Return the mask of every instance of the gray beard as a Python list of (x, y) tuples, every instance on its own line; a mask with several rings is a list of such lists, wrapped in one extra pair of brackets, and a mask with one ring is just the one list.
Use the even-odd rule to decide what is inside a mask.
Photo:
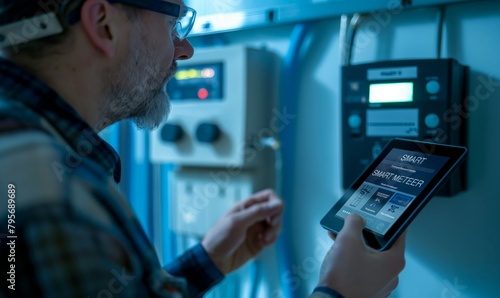
[[(100, 119), (98, 131), (112, 124), (125, 119), (132, 119), (139, 129), (153, 130), (158, 127), (167, 118), (170, 111), (170, 103), (168, 94), (166, 92), (166, 83), (175, 72), (177, 63), (173, 62), (168, 74), (160, 71), (160, 66), (162, 62), (160, 58), (149, 50), (144, 41), (139, 44), (131, 45), (132, 50), (127, 60), (123, 63), (119, 69), (110, 71), (108, 87), (105, 94), (104, 104), (101, 106)], [(135, 32), (136, 41), (141, 35)]]

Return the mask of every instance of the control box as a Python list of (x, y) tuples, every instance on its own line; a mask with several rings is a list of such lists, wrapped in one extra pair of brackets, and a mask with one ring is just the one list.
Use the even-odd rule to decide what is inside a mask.
[(215, 222), (237, 202), (260, 190), (274, 186), (275, 175), (273, 152), (263, 144), (264, 140), (274, 137), (282, 125), (281, 114), (276, 110), (279, 62), (275, 55), (264, 49), (255, 49), (244, 46), (230, 46), (197, 50), (192, 59), (178, 62), (177, 74), (169, 81), (167, 89), (171, 102), (171, 112), (167, 121), (151, 134), (150, 141), (151, 159), (152, 163), (170, 163), (176, 165), (176, 170), (169, 173), (168, 186), (168, 197), (173, 231), (180, 234), (202, 237)]
[(168, 84), (167, 90), (171, 100), (172, 110), (167, 122), (151, 134), (151, 157), (153, 162), (173, 163), (184, 166), (207, 167), (243, 167), (255, 165), (256, 160), (252, 149), (248, 147), (252, 140), (271, 135), (273, 125), (270, 121), (275, 110), (275, 89), (271, 84), (277, 81), (275, 77), (277, 64), (271, 53), (265, 50), (254, 49), (242, 46), (231, 46), (198, 50), (192, 59), (178, 62), (178, 71)]
[[(393, 138), (398, 137), (455, 145), (466, 146), (466, 124), (463, 115), (467, 112), (464, 100), (467, 93), (467, 68), (453, 59), (425, 59), (418, 60), (388, 61), (346, 66), (342, 67), (342, 120), (343, 164), (343, 184), (346, 189), (378, 155), (387, 142)], [(461, 167), (441, 189), (438, 195), (450, 196), (465, 188), (465, 166)]]

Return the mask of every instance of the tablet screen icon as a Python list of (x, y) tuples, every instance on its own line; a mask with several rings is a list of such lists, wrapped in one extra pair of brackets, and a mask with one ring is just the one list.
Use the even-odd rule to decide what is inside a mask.
[(365, 199), (365, 197), (369, 195), (372, 191), (374, 187), (374, 186), (366, 184), (364, 184), (361, 188), (356, 196), (356, 197), (350, 204), (350, 206), (355, 207), (357, 207), (361, 201)]
[(391, 192), (384, 189), (380, 188), (372, 196), (368, 201), (362, 208), (362, 210), (371, 214), (376, 215), (383, 207), (387, 202), (394, 194), (394, 192)]

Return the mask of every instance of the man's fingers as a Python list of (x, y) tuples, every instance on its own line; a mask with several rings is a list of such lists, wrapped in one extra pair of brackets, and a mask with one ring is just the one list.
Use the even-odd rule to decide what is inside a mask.
[(407, 232), (405, 230), (399, 237), (389, 250), (383, 252), (381, 253), (385, 255), (385, 257), (390, 259), (392, 264), (394, 265), (393, 269), (398, 273), (402, 271), (404, 268), (406, 263), (405, 256), (405, 248), (406, 236)]
[(274, 227), (277, 226), (281, 227), (283, 218), (283, 217), (281, 213), (280, 214), (274, 217), (272, 217), (268, 218), (267, 222), (269, 225)]
[(252, 195), (248, 198), (238, 203), (232, 208), (230, 209), (229, 213), (233, 213), (248, 208), (253, 205), (268, 201), (273, 199), (280, 200), (279, 198), (272, 189), (267, 189), (256, 193)]
[(278, 232), (270, 230), (265, 233), (264, 232), (263, 240), (263, 244), (267, 246), (275, 242), (278, 237)]
[(360, 216), (356, 214), (352, 213), (345, 218), (345, 220), (344, 225), (341, 231), (340, 230), (339, 236), (343, 234), (343, 232), (345, 233), (352, 232), (356, 232), (361, 233), (361, 232), (365, 226), (365, 220)]
[(328, 234), (331, 239), (335, 241), (337, 236), (337, 235), (330, 231), (328, 231)]
[(250, 197), (240, 202), (235, 205), (230, 209), (229, 213), (234, 213), (247, 208), (250, 206), (264, 202), (269, 200), (269, 198), (263, 197)]
[[(279, 198), (277, 194), (271, 189), (266, 189), (264, 190), (263, 190), (253, 194), (249, 197), (250, 201), (258, 201), (260, 202), (268, 200), (275, 199), (279, 200)], [(253, 204), (249, 202), (248, 204), (245, 204), (245, 207), (248, 207)], [(246, 199), (244, 202), (247, 201)]]
[(405, 230), (399, 237), (389, 250), (388, 250), (383, 253), (399, 256), (404, 256), (405, 247), (406, 241), (406, 237), (407, 231)]
[(364, 241), (362, 231), (365, 226), (365, 220), (360, 216), (356, 214), (352, 213), (345, 218), (344, 225), (342, 229), (339, 233), (337, 237), (337, 241), (345, 241), (341, 239), (347, 238), (350, 241), (355, 241), (363, 244), (364, 246)]
[(249, 207), (234, 213), (232, 215), (237, 224), (243, 227), (244, 226), (248, 227), (255, 223), (262, 221), (267, 221), (268, 218), (274, 218), (280, 216), (283, 209), (283, 204), (281, 200), (277, 199), (273, 199), (268, 201), (254, 204)]
[[(282, 216), (280, 213), (280, 215), (275, 217), (275, 221), (274, 219), (271, 224), (267, 223), (267, 225), (265, 229), (267, 235), (272, 234), (274, 235), (278, 235), (280, 233), (282, 226)], [(269, 238), (269, 237), (270, 236), (266, 237)]]
[(406, 240), (407, 230), (405, 230), (399, 237), (393, 245), (391, 249), (391, 250), (395, 250), (404, 251), (405, 249)]

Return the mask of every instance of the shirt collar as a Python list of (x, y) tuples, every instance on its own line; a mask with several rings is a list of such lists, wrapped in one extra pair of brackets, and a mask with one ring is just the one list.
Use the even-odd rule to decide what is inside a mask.
[(121, 164), (120, 159), (116, 151), (97, 134), (67, 102), (63, 99), (53, 90), (40, 80), (25, 71), (17, 65), (0, 57), (0, 95), (8, 99), (12, 99), (21, 102), (34, 111), (46, 119), (60, 134), (72, 148), (76, 152), (83, 157), (87, 157), (98, 163), (107, 173), (112, 174), (116, 183), (119, 183), (121, 178)]

